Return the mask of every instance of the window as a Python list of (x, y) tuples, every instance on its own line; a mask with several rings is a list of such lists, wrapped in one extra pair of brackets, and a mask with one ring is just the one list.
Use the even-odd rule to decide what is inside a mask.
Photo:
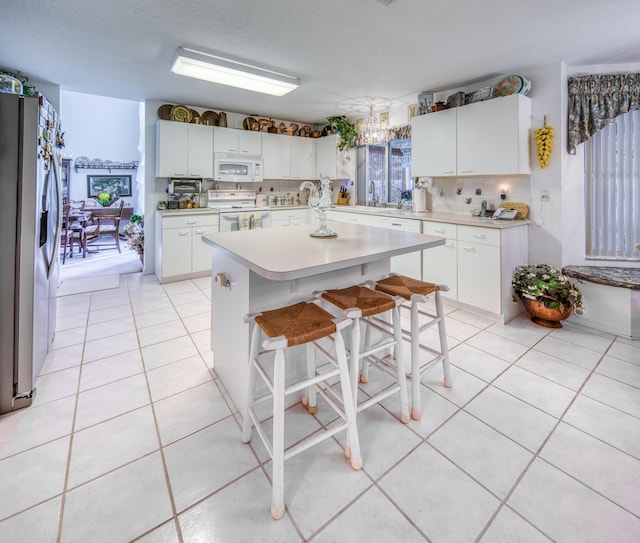
[(379, 144), (362, 146), (358, 148), (357, 177), (359, 190), (358, 195), (358, 202), (369, 203), (373, 198), (377, 202), (385, 202), (396, 203), (400, 202), (402, 191), (413, 189), (413, 180), (411, 176), (411, 138), (395, 140)]
[(635, 247), (640, 240), (640, 110), (617, 116), (613, 122), (594, 134), (585, 144), (585, 200), (586, 222), (586, 258), (606, 260), (640, 260), (640, 251)]

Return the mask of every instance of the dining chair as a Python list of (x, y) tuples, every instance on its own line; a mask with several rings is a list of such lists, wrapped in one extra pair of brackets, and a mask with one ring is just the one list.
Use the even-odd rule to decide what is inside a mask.
[(62, 255), (62, 264), (66, 262), (67, 250), (69, 253), (69, 257), (73, 258), (73, 246), (74, 242), (78, 244), (78, 253), (82, 252), (84, 257), (86, 256), (85, 235), (85, 227), (76, 218), (72, 213), (70, 204), (64, 204), (63, 209), (61, 236), (60, 244), (63, 250)]
[[(124, 200), (121, 200), (118, 207), (113, 208), (113, 212), (100, 210), (100, 213), (93, 213), (91, 217), (94, 224), (86, 226), (85, 231), (85, 244), (99, 248), (117, 248), (121, 253), (119, 231), (121, 218), (123, 213)], [(114, 242), (104, 242), (103, 237), (112, 237)]]

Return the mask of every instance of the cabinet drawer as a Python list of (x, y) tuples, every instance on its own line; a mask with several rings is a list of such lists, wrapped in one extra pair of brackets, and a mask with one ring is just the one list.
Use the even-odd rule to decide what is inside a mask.
[(457, 239), (457, 228), (455, 224), (433, 222), (429, 221), (423, 221), (423, 233), (425, 234), (448, 238), (451, 239)]
[(173, 216), (169, 217), (165, 216), (162, 221), (162, 228), (180, 228), (206, 226), (217, 226), (219, 222), (219, 218), (217, 214), (196, 214), (192, 215), (184, 214), (186, 215)]
[(419, 220), (403, 219), (393, 217), (382, 217), (375, 219), (373, 225), (376, 226), (391, 229), (395, 229), (408, 232), (421, 233), (421, 225)]
[(500, 246), (501, 242), (501, 234), (499, 229), (465, 226), (458, 225), (457, 231), (459, 241), (477, 243), (495, 246)]

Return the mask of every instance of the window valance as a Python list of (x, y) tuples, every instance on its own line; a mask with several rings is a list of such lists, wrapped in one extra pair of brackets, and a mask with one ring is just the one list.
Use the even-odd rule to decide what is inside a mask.
[(640, 110), (640, 73), (632, 74), (591, 75), (568, 78), (568, 154), (575, 154), (578, 145), (586, 141), (596, 132), (611, 122), (618, 116), (633, 110)]

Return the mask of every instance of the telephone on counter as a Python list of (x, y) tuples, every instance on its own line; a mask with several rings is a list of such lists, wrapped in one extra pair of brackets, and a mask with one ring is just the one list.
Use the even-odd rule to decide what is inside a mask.
[(501, 208), (496, 209), (491, 218), (495, 219), (514, 220), (518, 214), (518, 210), (514, 209), (508, 209), (503, 207), (499, 207)]

